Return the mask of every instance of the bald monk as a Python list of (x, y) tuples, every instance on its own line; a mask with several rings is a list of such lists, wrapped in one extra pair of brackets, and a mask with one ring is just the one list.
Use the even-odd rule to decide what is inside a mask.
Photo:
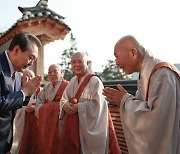
[(61, 134), (58, 154), (109, 154), (121, 154), (121, 153), (114, 130), (111, 118), (108, 114), (108, 105), (105, 98), (102, 94), (103, 85), (101, 80), (95, 75), (90, 71), (88, 66), (89, 62), (85, 54), (80, 52), (76, 52), (72, 57), (71, 60), (71, 66), (73, 71), (76, 76), (71, 79), (66, 89), (63, 94), (62, 98), (60, 101), (60, 121), (64, 121), (64, 125), (62, 130), (62, 134)]
[(134, 96), (130, 94), (120, 85), (118, 85), (118, 90), (108, 87), (103, 90), (103, 94), (105, 95), (107, 100), (116, 104), (120, 106), (120, 112), (122, 124), (124, 132), (129, 153), (132, 154), (180, 154), (180, 73), (175, 66), (171, 64), (156, 58), (145, 49), (137, 40), (134, 36), (128, 35), (118, 40), (114, 48), (114, 55), (116, 59), (116, 65), (124, 70), (125, 74), (130, 74), (135, 72), (139, 72), (140, 74), (138, 82), (138, 89), (136, 95)]

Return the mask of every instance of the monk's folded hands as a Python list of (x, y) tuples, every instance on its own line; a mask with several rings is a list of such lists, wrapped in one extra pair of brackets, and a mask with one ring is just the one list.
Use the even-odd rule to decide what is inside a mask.
[(115, 105), (120, 105), (122, 97), (126, 94), (124, 93), (128, 93), (127, 92), (119, 83), (117, 86), (118, 90), (113, 88), (107, 87), (103, 89), (103, 93), (102, 94), (107, 97), (105, 99), (109, 102), (117, 104)]

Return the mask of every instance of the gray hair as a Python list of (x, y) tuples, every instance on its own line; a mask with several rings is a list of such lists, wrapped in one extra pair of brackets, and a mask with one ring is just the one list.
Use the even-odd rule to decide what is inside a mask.
[(82, 56), (84, 60), (88, 61), (87, 54), (84, 52), (77, 52), (73, 54), (71, 58), (71, 60), (74, 56), (81, 55)]
[(62, 70), (61, 66), (58, 64), (52, 64), (49, 66), (49, 70), (50, 68), (56, 66), (54, 67), (58, 68), (58, 70)]

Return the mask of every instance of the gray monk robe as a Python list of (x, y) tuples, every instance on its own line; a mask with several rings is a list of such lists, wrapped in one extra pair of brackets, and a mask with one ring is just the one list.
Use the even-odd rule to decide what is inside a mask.
[[(93, 76), (89, 81), (83, 91), (80, 97), (78, 104), (79, 127), (80, 138), (81, 150), (83, 154), (104, 154), (108, 153), (108, 146), (109, 142), (108, 133), (108, 105), (106, 101), (105, 102), (105, 98), (102, 94), (103, 85), (99, 78), (95, 76)], [(74, 79), (73, 77), (66, 88), (60, 101), (60, 121), (63, 121), (65, 117), (65, 113), (63, 109), (63, 105), (66, 103), (69, 103), (70, 99), (74, 97), (79, 87), (87, 74), (86, 74), (78, 84), (78, 79), (75, 75)]]
[(138, 88), (137, 93), (135, 97), (127, 93), (122, 99), (120, 107), (120, 111), (123, 128), (128, 148), (130, 154), (180, 154), (180, 77), (175, 73), (168, 68), (164, 67), (159, 69), (154, 72), (150, 80), (149, 90), (148, 97), (148, 101), (145, 100), (148, 82), (149, 77), (152, 70), (157, 63), (159, 63), (159, 60), (155, 59), (150, 55), (146, 52), (142, 67), (140, 74), (140, 78), (138, 82)]

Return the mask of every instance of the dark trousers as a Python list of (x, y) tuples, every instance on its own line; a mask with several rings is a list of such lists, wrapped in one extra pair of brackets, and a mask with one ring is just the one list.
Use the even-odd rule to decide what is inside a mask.
[(10, 143), (7, 143), (7, 141), (8, 135), (3, 138), (0, 138), (0, 154), (6, 154), (4, 153), (9, 152), (12, 146), (13, 137), (11, 137)]
[(7, 143), (6, 141), (6, 145), (4, 150), (5, 154), (6, 152), (10, 152), (10, 150), (12, 146), (12, 141), (13, 139), (11, 137), (10, 143)]
[(7, 136), (3, 138), (0, 138), (0, 154), (5, 154), (5, 150), (4, 152), (6, 146)]

